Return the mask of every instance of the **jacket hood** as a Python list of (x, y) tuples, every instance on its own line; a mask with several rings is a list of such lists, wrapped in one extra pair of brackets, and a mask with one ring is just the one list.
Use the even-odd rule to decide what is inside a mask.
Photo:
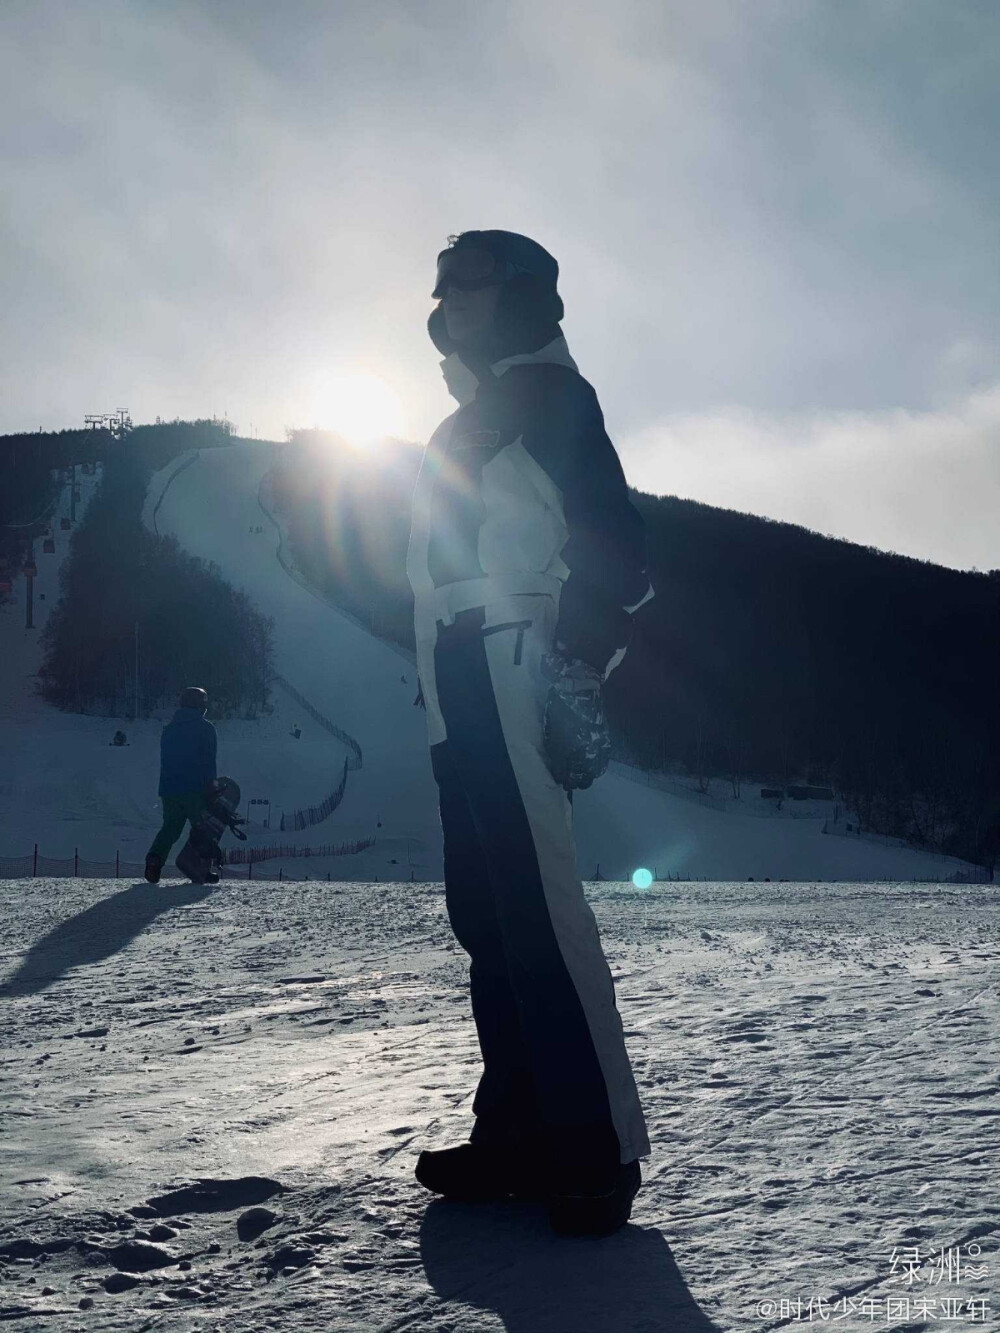
[[(512, 365), (549, 362), (564, 365), (578, 372), (578, 368), (569, 351), (565, 336), (561, 334), (544, 346), (533, 352), (520, 353), (500, 359), (489, 366), (489, 370), (498, 378)], [(461, 354), (456, 350), (440, 362), (442, 373), (449, 391), (460, 405), (464, 406), (475, 398), (480, 378), (461, 358)]]
[(192, 708), (184, 707), (178, 707), (173, 714), (172, 722), (190, 722), (203, 720), (205, 716), (204, 711)]

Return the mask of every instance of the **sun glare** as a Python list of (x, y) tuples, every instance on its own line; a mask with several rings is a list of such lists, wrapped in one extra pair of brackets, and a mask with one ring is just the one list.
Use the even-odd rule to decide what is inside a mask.
[(368, 446), (387, 437), (403, 435), (403, 409), (397, 394), (386, 382), (376, 375), (360, 372), (344, 372), (325, 377), (317, 387), (314, 410), (315, 426), (338, 433), (354, 445)]

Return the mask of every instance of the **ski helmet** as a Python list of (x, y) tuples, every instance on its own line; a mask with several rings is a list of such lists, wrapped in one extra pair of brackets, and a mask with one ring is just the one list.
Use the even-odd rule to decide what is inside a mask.
[[(565, 311), (557, 290), (558, 262), (543, 246), (525, 235), (502, 230), (466, 231), (450, 239), (452, 244), (438, 255), (436, 283), (432, 293), (440, 302), (451, 284), (471, 290), (498, 282), (501, 288), (487, 356), (490, 361), (509, 355), (537, 350), (560, 335), (559, 323)], [(435, 346), (446, 355), (459, 350), (447, 334), (442, 306), (438, 303), (428, 321), (428, 331)], [(482, 357), (470, 350), (466, 355), (478, 362)]]
[(544, 285), (555, 289), (558, 277), (558, 263), (545, 248), (527, 236), (503, 230), (466, 231), (453, 238), (450, 246), (438, 254), (437, 281), (432, 294), (437, 300), (444, 296), (451, 282), (458, 286), (472, 288), (499, 281), (503, 282), (519, 273), (531, 275)]

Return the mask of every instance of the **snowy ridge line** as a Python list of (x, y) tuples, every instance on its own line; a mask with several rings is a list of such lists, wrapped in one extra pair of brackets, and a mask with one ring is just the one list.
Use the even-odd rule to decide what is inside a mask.
[(283, 524), (264, 501), (265, 486), (269, 489), (270, 474), (265, 474), (258, 490), (258, 503), (262, 511), (275, 528), (279, 541), (276, 553), (278, 561), (285, 573), (314, 598), (343, 617), (357, 628), (400, 656), (411, 666), (416, 666), (416, 655), (392, 640), (374, 634), (369, 624), (318, 590), (301, 572), (290, 557), (285, 554), (287, 539)]
[[(833, 826), (825, 819), (822, 833), (829, 836), (836, 836), (858, 841), (866, 841), (880, 845), (893, 846), (913, 850), (913, 845), (904, 839), (891, 835), (867, 831), (849, 831), (844, 827)], [(987, 874), (985, 868), (948, 854), (924, 848), (918, 848), (924, 854), (951, 865), (960, 870), (975, 870)]]
[(664, 775), (648, 771), (618, 759), (611, 759), (608, 770), (627, 780), (659, 790), (663, 790), (699, 805), (726, 813), (727, 809), (724, 799), (695, 791), (678, 782), (674, 782)]
[(363, 753), (360, 745), (356, 740), (317, 710), (286, 678), (276, 673), (271, 679), (277, 682), (314, 721), (348, 748), (355, 761), (347, 760), (347, 769), (356, 770), (363, 768)]
[[(345, 758), (343, 774), (337, 788), (317, 806), (312, 806), (292, 812), (289, 828), (295, 831), (300, 831), (309, 826), (324, 822), (340, 804), (346, 790), (348, 766), (348, 759)], [(278, 830), (286, 832), (286, 816), (283, 811)]]
[(608, 770), (630, 781), (661, 790), (685, 800), (714, 809), (726, 814), (740, 814), (755, 818), (778, 821), (787, 820), (823, 820), (822, 834), (884, 846), (893, 846), (908, 851), (916, 851), (953, 870), (954, 874), (950, 878), (958, 882), (990, 882), (985, 868), (951, 855), (916, 846), (902, 838), (870, 832), (849, 832), (843, 827), (837, 827), (821, 814), (792, 811), (780, 813), (749, 807), (741, 809), (739, 801), (695, 791), (666, 775), (641, 769), (622, 760), (612, 759)]
[(193, 449), (182, 457), (178, 464), (166, 479), (161, 489), (158, 497), (151, 511), (150, 521), (154, 534), (158, 537), (160, 536), (156, 519), (157, 514), (171, 484), (178, 475), (196, 461), (200, 454), (200, 449)]
[(740, 807), (739, 801), (696, 791), (668, 775), (642, 769), (623, 760), (612, 759), (609, 768), (625, 779), (663, 791), (689, 801), (726, 814), (741, 814), (756, 818), (776, 820), (809, 820), (818, 821), (825, 817), (821, 814), (793, 811), (780, 814), (765, 810)]

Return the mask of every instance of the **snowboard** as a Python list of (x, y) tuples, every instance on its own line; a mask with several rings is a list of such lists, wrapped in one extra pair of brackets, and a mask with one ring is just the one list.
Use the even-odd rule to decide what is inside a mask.
[(196, 884), (215, 883), (219, 882), (222, 857), (220, 840), (227, 827), (241, 840), (246, 840), (246, 835), (237, 827), (245, 822), (236, 812), (241, 796), (239, 785), (230, 777), (219, 777), (209, 784), (206, 794), (206, 812), (192, 828), (187, 841), (175, 861), (178, 870)]

